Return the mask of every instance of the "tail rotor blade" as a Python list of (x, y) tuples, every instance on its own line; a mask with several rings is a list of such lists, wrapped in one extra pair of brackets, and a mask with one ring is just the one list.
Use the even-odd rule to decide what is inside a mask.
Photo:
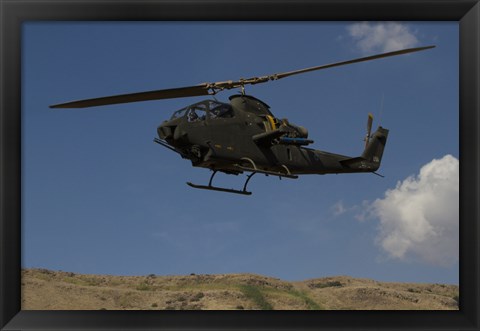
[(365, 138), (365, 148), (366, 148), (369, 142), (371, 134), (372, 125), (373, 121), (373, 117), (372, 113), (368, 113), (367, 128), (367, 132)]

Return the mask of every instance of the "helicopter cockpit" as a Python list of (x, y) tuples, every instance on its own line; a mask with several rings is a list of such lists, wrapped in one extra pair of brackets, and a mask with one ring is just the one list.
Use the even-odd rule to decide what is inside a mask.
[(217, 121), (217, 119), (226, 119), (235, 117), (234, 111), (231, 105), (214, 100), (204, 100), (188, 106), (174, 112), (169, 120), (164, 121), (157, 129), (158, 134), (160, 138), (166, 140), (173, 139), (176, 127), (181, 123), (186, 122), (189, 124), (193, 124), (200, 123), (206, 120), (209, 121)]
[(210, 119), (225, 118), (229, 118), (234, 117), (232, 106), (230, 104), (219, 102), (215, 100), (205, 100), (186, 107), (174, 112), (170, 120), (173, 120), (187, 116), (188, 123), (189, 122), (204, 121), (207, 117)]

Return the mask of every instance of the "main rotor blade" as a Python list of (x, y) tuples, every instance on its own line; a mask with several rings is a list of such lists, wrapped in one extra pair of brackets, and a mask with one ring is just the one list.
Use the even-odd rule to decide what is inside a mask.
[(379, 54), (345, 61), (324, 65), (307, 68), (288, 72), (271, 75), (272, 79), (279, 79), (297, 74), (329, 68), (334, 67), (366, 61), (393, 56), (405, 54), (424, 50), (433, 48), (436, 46), (427, 46), (425, 47), (411, 48)]
[(151, 91), (127, 94), (117, 95), (97, 98), (74, 101), (50, 106), (50, 108), (81, 108), (98, 106), (143, 101), (164, 99), (205, 95), (214, 94), (214, 92), (210, 92), (208, 84), (204, 83), (199, 85), (193, 86), (169, 89)]
[(427, 46), (425, 47), (411, 48), (354, 59), (340, 62), (281, 73), (271, 75), (241, 79), (237, 81), (225, 81), (210, 83), (205, 83), (194, 86), (135, 93), (118, 95), (89, 99), (74, 101), (50, 106), (50, 108), (81, 108), (133, 102), (185, 97), (207, 95), (213, 95), (225, 89), (229, 89), (243, 87), (248, 84), (253, 85), (279, 79), (298, 74), (350, 64), (372, 60), (387, 57), (421, 51), (436, 47), (434, 46)]
[(390, 52), (344, 61), (318, 66), (298, 70), (256, 77), (253, 77), (236, 81), (230, 81), (211, 83), (210, 86), (215, 89), (221, 90), (226, 89), (230, 89), (244, 86), (248, 84), (254, 85), (257, 84), (275, 80), (298, 74), (334, 67), (377, 59), (387, 57), (405, 54), (424, 50), (436, 47), (434, 46), (427, 46), (425, 47), (411, 48)]

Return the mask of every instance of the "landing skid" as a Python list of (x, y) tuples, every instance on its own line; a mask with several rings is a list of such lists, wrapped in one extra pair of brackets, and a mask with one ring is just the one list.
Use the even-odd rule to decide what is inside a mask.
[(213, 186), (209, 185), (208, 186), (202, 185), (197, 185), (190, 182), (187, 182), (188, 185), (194, 188), (201, 189), (217, 191), (233, 193), (245, 195), (250, 195), (253, 193), (252, 192), (240, 190), (231, 189), (218, 187)]
[(210, 178), (208, 185), (197, 185), (187, 181), (187, 185), (194, 188), (201, 189), (217, 191), (246, 195), (250, 195), (253, 193), (246, 190), (248, 183), (253, 176), (257, 173), (261, 173), (266, 175), (270, 175), (277, 176), (281, 179), (282, 177), (295, 179), (299, 177), (295, 175), (292, 175), (287, 167), (283, 165), (282, 167), (285, 169), (286, 173), (258, 169), (253, 161), (246, 158), (244, 159), (252, 164), (252, 167), (246, 167), (239, 165), (236, 166), (242, 171), (251, 172), (247, 177), (242, 190), (231, 189), (213, 186), (212, 183), (213, 178), (218, 171), (219, 170), (214, 170)]

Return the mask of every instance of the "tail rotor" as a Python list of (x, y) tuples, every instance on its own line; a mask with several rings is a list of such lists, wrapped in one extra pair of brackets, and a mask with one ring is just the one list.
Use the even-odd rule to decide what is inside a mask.
[(371, 132), (373, 120), (373, 116), (372, 113), (368, 113), (367, 128), (367, 130), (366, 135), (364, 139), (365, 143), (365, 148), (367, 147), (371, 137)]

